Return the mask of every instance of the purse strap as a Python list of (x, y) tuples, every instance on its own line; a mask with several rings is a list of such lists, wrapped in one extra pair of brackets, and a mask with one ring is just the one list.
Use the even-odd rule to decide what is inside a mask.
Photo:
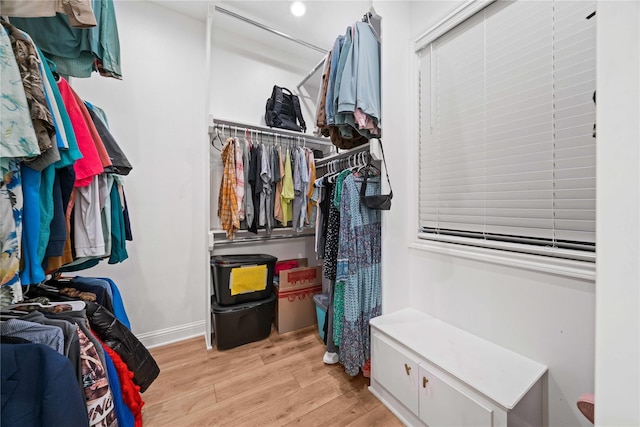
[[(368, 170), (372, 166), (371, 159), (371, 153), (368, 154), (366, 167), (367, 171), (364, 175), (364, 179), (363, 183), (361, 187), (361, 197), (366, 196), (366, 192), (367, 180), (369, 175)], [(386, 163), (382, 141), (383, 140), (379, 139), (380, 143), (380, 146), (382, 154), (384, 167), (387, 180), (389, 185), (390, 191), (389, 195), (393, 196), (393, 193), (387, 168)]]

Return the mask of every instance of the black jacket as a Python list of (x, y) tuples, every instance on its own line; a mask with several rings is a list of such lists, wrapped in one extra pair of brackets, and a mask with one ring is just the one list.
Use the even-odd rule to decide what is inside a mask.
[(122, 359), (134, 376), (133, 380), (136, 385), (140, 386), (140, 391), (144, 392), (159, 374), (160, 370), (157, 364), (147, 349), (124, 324), (119, 321), (115, 317), (110, 311), (96, 303), (92, 302), (86, 302), (86, 311), (90, 324), (91, 328), (105, 344), (116, 352)]

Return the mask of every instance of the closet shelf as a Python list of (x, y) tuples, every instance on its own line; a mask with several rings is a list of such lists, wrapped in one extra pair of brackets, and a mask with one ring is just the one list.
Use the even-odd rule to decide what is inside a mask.
[[(260, 235), (249, 234), (248, 230), (241, 230), (237, 232), (246, 236), (237, 237), (233, 240), (223, 239), (219, 240), (213, 239), (213, 247), (220, 245), (247, 243), (263, 241), (284, 240), (311, 237), (315, 236), (314, 230), (306, 229), (297, 233), (290, 227), (285, 228), (278, 228), (273, 230), (272, 235), (268, 236), (264, 234)], [(226, 231), (221, 229), (215, 229), (210, 231), (210, 235), (226, 235)]]
[(281, 129), (265, 127), (256, 125), (251, 125), (244, 123), (210, 117), (210, 121), (209, 134), (213, 133), (215, 128), (221, 129), (225, 128), (229, 128), (234, 131), (241, 133), (247, 130), (259, 133), (266, 136), (276, 136), (287, 138), (291, 138), (300, 139), (303, 144), (311, 144), (325, 148), (328, 147), (334, 148), (333, 144), (326, 138), (318, 137), (298, 132)]

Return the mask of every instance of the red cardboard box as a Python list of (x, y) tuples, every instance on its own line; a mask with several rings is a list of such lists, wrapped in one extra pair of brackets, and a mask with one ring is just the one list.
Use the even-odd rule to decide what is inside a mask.
[(322, 292), (322, 266), (315, 267), (302, 267), (288, 270), (284, 270), (279, 273), (279, 285), (276, 289), (277, 297), (277, 305), (276, 326), (279, 334), (299, 329), (313, 325), (317, 323), (316, 309), (313, 297), (316, 294)]

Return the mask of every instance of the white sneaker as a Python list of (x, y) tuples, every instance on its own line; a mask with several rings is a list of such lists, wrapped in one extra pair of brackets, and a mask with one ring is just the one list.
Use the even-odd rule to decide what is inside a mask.
[(338, 363), (339, 359), (339, 357), (337, 353), (327, 352), (326, 351), (323, 357), (323, 362), (326, 364), (334, 364)]

